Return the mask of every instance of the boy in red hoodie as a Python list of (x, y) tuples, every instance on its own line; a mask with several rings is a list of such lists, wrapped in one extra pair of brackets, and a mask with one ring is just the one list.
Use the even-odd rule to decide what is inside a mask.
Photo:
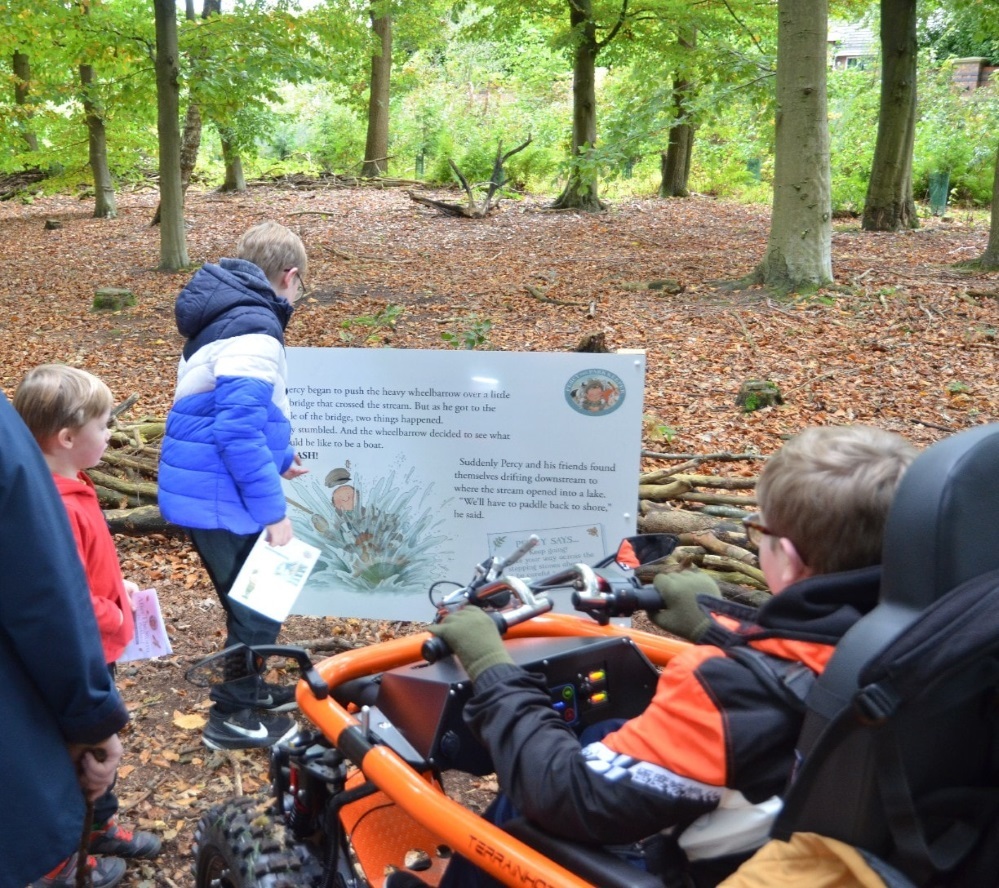
[[(84, 471), (98, 464), (107, 446), (113, 397), (107, 385), (90, 373), (64, 365), (52, 364), (38, 366), (26, 375), (14, 396), (14, 405), (38, 443), (65, 506), (88, 581), (105, 657), (113, 679), (116, 661), (134, 635), (131, 595), (138, 586), (123, 579), (113, 538), (106, 523), (93, 484)], [(151, 833), (129, 831), (117, 823), (118, 800), (112, 788), (95, 802), (90, 853), (129, 858), (153, 858), (160, 852), (161, 841)], [(62, 886), (58, 872), (35, 885)]]

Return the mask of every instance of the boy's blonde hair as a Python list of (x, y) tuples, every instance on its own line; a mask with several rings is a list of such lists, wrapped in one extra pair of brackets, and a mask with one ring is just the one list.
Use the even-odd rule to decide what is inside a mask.
[(77, 429), (112, 408), (115, 401), (109, 387), (100, 379), (86, 371), (61, 364), (47, 364), (36, 367), (25, 376), (15, 392), (13, 405), (39, 444), (49, 440), (64, 428)]
[(817, 574), (862, 568), (880, 563), (885, 522), (899, 481), (918, 451), (901, 436), (868, 426), (808, 428), (789, 441), (765, 464), (756, 490), (764, 522), (773, 535), (790, 539), (805, 564)]
[(279, 223), (272, 221), (266, 221), (250, 228), (239, 239), (236, 249), (236, 257), (253, 263), (262, 269), (269, 280), (273, 283), (279, 280), (283, 272), (296, 266), (302, 279), (307, 275), (307, 258), (304, 246), (298, 235)]

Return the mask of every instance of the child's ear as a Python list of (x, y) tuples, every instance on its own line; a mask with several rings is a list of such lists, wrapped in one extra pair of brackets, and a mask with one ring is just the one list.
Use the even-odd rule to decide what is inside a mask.
[(781, 578), (785, 586), (814, 575), (812, 569), (805, 564), (792, 540), (781, 536), (777, 541), (783, 556), (780, 560), (780, 566)]
[(72, 448), (75, 436), (75, 430), (67, 427), (59, 430), (51, 439), (54, 446), (67, 449)]

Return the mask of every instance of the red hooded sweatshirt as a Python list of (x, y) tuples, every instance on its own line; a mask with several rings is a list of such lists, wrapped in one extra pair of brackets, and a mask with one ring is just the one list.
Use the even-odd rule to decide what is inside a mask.
[(82, 471), (75, 480), (54, 474), (56, 486), (65, 505), (80, 557), (85, 569), (105, 657), (109, 664), (117, 660), (134, 635), (134, 622), (130, 603), (126, 592), (115, 545), (102, 511), (92, 481)]

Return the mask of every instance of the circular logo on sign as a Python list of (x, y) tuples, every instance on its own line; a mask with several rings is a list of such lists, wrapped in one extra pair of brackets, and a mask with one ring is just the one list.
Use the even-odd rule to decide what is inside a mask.
[(625, 385), (619, 377), (609, 371), (598, 369), (588, 369), (575, 374), (570, 378), (565, 387), (565, 397), (570, 406), (579, 413), (586, 415), (605, 415), (612, 412), (623, 403), (626, 394)]

